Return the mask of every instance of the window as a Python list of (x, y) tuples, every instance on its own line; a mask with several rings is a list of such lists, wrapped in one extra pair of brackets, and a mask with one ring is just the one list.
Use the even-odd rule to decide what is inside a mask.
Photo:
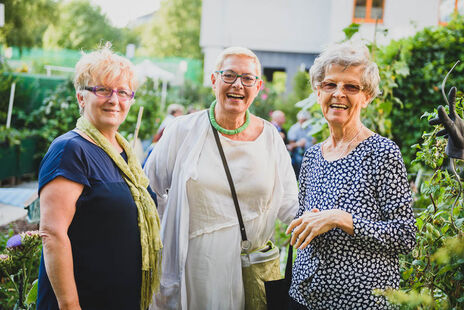
[(384, 0), (354, 0), (354, 10), (353, 23), (370, 23), (383, 22)]
[(442, 25), (446, 25), (452, 18), (454, 13), (456, 12), (460, 14), (464, 14), (464, 0), (441, 0), (440, 2), (439, 13), (439, 23)]

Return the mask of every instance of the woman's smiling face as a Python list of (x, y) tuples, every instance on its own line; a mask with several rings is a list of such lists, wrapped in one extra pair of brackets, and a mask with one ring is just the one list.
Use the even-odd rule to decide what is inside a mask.
[[(115, 92), (108, 98), (96, 96), (93, 92), (86, 90), (84, 94), (77, 93), (77, 96), (79, 103), (83, 108), (83, 116), (87, 118), (95, 127), (101, 131), (110, 130), (116, 131), (125, 119), (134, 100), (122, 100), (117, 96)], [(129, 83), (123, 80), (124, 81), (116, 81), (112, 83), (93, 83), (89, 86), (102, 85), (114, 89), (126, 89), (130, 90)]]
[(331, 64), (326, 72), (323, 83), (337, 84), (336, 89), (332, 92), (327, 92), (319, 85), (317, 89), (318, 101), (321, 107), (323, 113), (330, 126), (356, 126), (360, 120), (361, 109), (367, 107), (370, 98), (366, 93), (361, 90), (355, 94), (351, 94), (343, 90), (343, 87), (358, 86), (362, 89), (361, 77), (364, 69), (362, 66), (351, 66), (347, 68), (337, 64)]
[[(253, 86), (247, 87), (243, 86), (242, 82), (239, 76), (234, 83), (230, 84), (224, 82), (221, 78), (221, 73), (216, 73), (211, 76), (213, 90), (215, 93), (218, 105), (220, 105), (222, 110), (231, 113), (244, 113), (252, 103), (259, 92), (262, 82), (259, 78)], [(225, 58), (225, 59), (219, 71), (231, 70), (240, 75), (248, 73), (257, 76), (259, 76), (257, 65), (251, 57), (239, 55), (232, 55)]]

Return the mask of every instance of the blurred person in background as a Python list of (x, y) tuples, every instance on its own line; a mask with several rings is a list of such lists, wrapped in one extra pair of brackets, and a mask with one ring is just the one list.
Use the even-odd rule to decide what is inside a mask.
[(361, 111), (380, 93), (379, 86), (380, 79), (377, 64), (371, 60), (368, 48), (361, 44), (346, 42), (330, 47), (318, 56), (310, 70), (311, 82), (324, 116), (328, 123), (330, 134), (327, 140), (312, 147), (305, 153), (299, 178), (300, 189), (299, 198), (300, 208), (296, 219), (289, 225), (287, 233), (292, 232), (291, 243), (298, 249), (293, 271), (290, 293), (293, 302), (292, 309), (393, 309), (385, 297), (373, 294), (373, 290), (397, 289), (399, 285), (399, 266), (398, 255), (410, 253), (415, 244), (415, 220), (411, 205), (411, 195), (404, 163), (399, 148), (394, 142), (371, 131), (361, 123)]
[(109, 44), (96, 51), (83, 55), (76, 65), (74, 85), (81, 115), (77, 121), (76, 128), (56, 138), (52, 143), (40, 166), (39, 177), (40, 215), (40, 231), (43, 242), (43, 254), (40, 264), (38, 288), (37, 310), (63, 309), (108, 310), (147, 309), (159, 284), (161, 259), (160, 224), (154, 200), (155, 196), (148, 186), (148, 181), (129, 143), (118, 132), (118, 128), (125, 119), (134, 100), (134, 95), (138, 85), (132, 63), (126, 59), (113, 53)]
[(252, 245), (252, 251), (263, 247), (272, 236), (277, 218), (287, 223), (293, 219), (298, 209), (296, 180), (291, 165), (290, 157), (280, 135), (272, 124), (250, 113), (248, 109), (258, 94), (262, 84), (260, 62), (254, 53), (248, 49), (240, 47), (232, 47), (222, 51), (217, 60), (216, 69), (211, 76), (212, 85), (216, 98), (209, 109), (176, 118), (169, 126), (149, 157), (144, 169), (155, 192), (159, 195), (162, 224), (163, 252), (163, 270), (160, 292), (155, 298), (154, 309), (243, 310), (245, 303), (245, 294), (243, 286), (241, 259), (241, 235), (236, 211), (222, 161), (216, 143), (212, 126), (217, 130), (233, 178), (248, 239)]
[(292, 164), (297, 180), (299, 177), (300, 169), (303, 158), (304, 152), (312, 146), (315, 139), (311, 136), (308, 135), (311, 130), (311, 126), (309, 124), (303, 125), (309, 118), (309, 112), (303, 110), (298, 112), (297, 117), (297, 123), (291, 126), (288, 132), (288, 141), (287, 148), (291, 154)]
[(287, 133), (283, 126), (286, 120), (284, 111), (276, 110), (271, 113), (271, 122), (275, 127), (281, 136), (284, 141), (285, 144), (287, 144)]
[(177, 117), (185, 114), (185, 109), (182, 105), (178, 104), (170, 104), (167, 109), (167, 115), (163, 121), (158, 129), (156, 134), (153, 139), (154, 143), (158, 142), (161, 137), (163, 133), (165, 128)]
[(194, 105), (189, 105), (187, 108), (187, 114), (191, 114), (196, 112), (200, 110), (201, 109), (199, 109)]

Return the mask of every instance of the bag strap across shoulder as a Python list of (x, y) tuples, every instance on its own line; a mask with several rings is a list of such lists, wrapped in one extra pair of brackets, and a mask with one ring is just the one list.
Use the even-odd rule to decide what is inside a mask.
[[(251, 249), (251, 242), (247, 238), (245, 227), (243, 221), (237, 196), (234, 184), (226, 158), (219, 137), (217, 130), (213, 126), (210, 122), (217, 146), (222, 160), (225, 172), (227, 177), (235, 207), (239, 223), (242, 241), (242, 250), (247, 251)], [(208, 109), (206, 112), (208, 113)]]
[[(251, 249), (251, 242), (247, 238), (245, 227), (243, 221), (237, 196), (233, 180), (228, 165), (217, 130), (213, 127), (214, 126), (210, 123), (219, 152), (221, 157), (230, 188), (236, 211), (239, 223), (242, 240), (242, 250), (247, 251)], [(285, 272), (285, 279), (292, 279), (292, 269), (293, 249), (292, 245), (289, 244), (286, 267)], [(206, 112), (208, 113), (208, 109)]]

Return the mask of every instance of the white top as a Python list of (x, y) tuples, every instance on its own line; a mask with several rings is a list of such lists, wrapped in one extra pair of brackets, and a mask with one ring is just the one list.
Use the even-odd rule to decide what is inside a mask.
[[(151, 309), (244, 309), (244, 298), (240, 260), (240, 235), (238, 221), (230, 190), (206, 112), (200, 112), (176, 118), (166, 129), (161, 140), (157, 143), (144, 168), (150, 180), (150, 185), (159, 197), (159, 209), (162, 224), (163, 254), (161, 288)], [(273, 234), (276, 217), (287, 223), (293, 219), (298, 208), (296, 180), (286, 148), (276, 129), (265, 120), (263, 132), (255, 141), (234, 141), (220, 135), (236, 189), (248, 236), (255, 248), (263, 245)]]

